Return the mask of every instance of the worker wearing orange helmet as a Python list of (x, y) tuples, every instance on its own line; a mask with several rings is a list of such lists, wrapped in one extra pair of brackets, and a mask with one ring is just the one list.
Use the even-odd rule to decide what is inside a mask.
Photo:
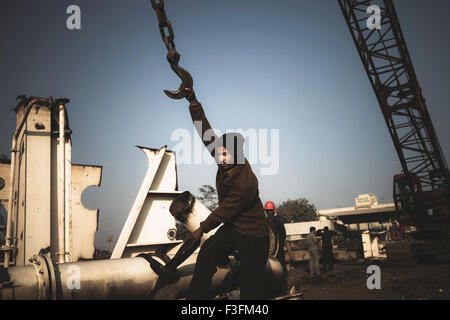
[(285, 277), (287, 277), (288, 273), (286, 266), (285, 260), (284, 247), (286, 236), (286, 232), (284, 224), (281, 220), (277, 215), (275, 208), (275, 204), (271, 201), (267, 201), (264, 207), (270, 227), (277, 240), (278, 240), (279, 246), (275, 257), (279, 260), (282, 266)]

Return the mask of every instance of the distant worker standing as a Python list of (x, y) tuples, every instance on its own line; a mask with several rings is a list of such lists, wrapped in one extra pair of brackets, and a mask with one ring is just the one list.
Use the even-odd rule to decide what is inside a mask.
[(275, 210), (275, 204), (271, 201), (266, 201), (264, 209), (266, 213), (268, 221), (271, 229), (278, 241), (279, 247), (277, 252), (276, 257), (282, 265), (283, 271), (285, 278), (289, 275), (286, 267), (285, 258), (284, 247), (286, 236), (286, 231), (283, 222), (277, 217), (277, 213)]
[(315, 227), (310, 227), (310, 233), (306, 236), (307, 241), (308, 249), (310, 257), (309, 262), (310, 275), (311, 277), (320, 275), (320, 261), (319, 263), (320, 256), (320, 252), (319, 248), (318, 241), (315, 235), (315, 231), (316, 231)]
[(323, 264), (324, 272), (333, 271), (334, 265), (334, 254), (333, 250), (332, 237), (338, 234), (335, 231), (331, 230), (330, 231), (328, 227), (324, 227), (324, 229), (322, 230), (318, 230), (318, 235), (321, 236), (322, 240), (322, 260)]

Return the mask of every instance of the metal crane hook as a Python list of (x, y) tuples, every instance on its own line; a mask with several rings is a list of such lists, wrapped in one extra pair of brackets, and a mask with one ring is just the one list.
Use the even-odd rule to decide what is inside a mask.
[[(175, 46), (174, 39), (174, 35), (171, 23), (167, 18), (164, 8), (164, 0), (160, 0), (159, 4), (155, 0), (151, 0), (152, 6), (155, 11), (156, 12), (159, 24), (159, 28), (162, 39), (168, 51), (167, 59), (173, 71), (179, 76), (182, 81), (178, 90), (176, 91), (164, 90), (167, 96), (173, 99), (181, 99), (187, 96), (186, 88), (193, 88), (193, 80), (189, 72), (184, 69), (178, 65), (180, 58), (180, 54), (176, 51)], [(166, 35), (166, 28), (168, 33)]]
[(164, 91), (169, 98), (176, 99), (181, 99), (187, 96), (188, 93), (184, 90), (187, 88), (193, 88), (193, 81), (192, 77), (189, 72), (182, 68), (178, 64), (180, 58), (180, 54), (174, 50), (170, 50), (167, 55), (167, 59), (170, 65), (172, 70), (179, 76), (182, 81), (177, 91), (165, 90)]

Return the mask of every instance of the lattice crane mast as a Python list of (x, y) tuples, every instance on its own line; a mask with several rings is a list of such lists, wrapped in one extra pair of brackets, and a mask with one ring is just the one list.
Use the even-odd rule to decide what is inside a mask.
[[(424, 231), (427, 218), (441, 217), (448, 218), (450, 198), (449, 186), (450, 184), (449, 171), (429, 114), (407, 47), (392, 0), (357, 1), (353, 0), (338, 0), (352, 37), (377, 99), (391, 136), (402, 167), (402, 173), (394, 176), (394, 199), (397, 209), (407, 213), (412, 219), (418, 228)], [(380, 10), (380, 23), (379, 28), (368, 26), (368, 15), (367, 8), (375, 4)]]

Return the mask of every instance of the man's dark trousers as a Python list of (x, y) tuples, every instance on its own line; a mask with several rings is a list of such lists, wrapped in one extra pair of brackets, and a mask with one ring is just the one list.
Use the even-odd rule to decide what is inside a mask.
[(333, 236), (336, 235), (336, 232), (329, 230), (328, 230), (321, 233), (322, 238), (323, 252), (322, 256), (323, 262), (324, 272), (331, 271), (333, 271), (334, 263), (334, 257), (332, 239)]
[(322, 257), (323, 261), (323, 264), (324, 272), (333, 271), (334, 267), (334, 258), (333, 249), (331, 248), (326, 248), (328, 249), (324, 249)]
[(223, 265), (229, 254), (238, 249), (240, 265), (239, 271), (240, 295), (240, 300), (264, 299), (263, 286), (266, 263), (268, 259), (269, 245), (269, 237), (256, 238), (241, 235), (235, 232), (231, 226), (221, 226), (215, 234), (205, 241), (200, 250), (195, 267), (194, 274), (190, 285), (188, 299), (211, 299), (210, 293), (211, 279), (217, 270), (217, 265)]

